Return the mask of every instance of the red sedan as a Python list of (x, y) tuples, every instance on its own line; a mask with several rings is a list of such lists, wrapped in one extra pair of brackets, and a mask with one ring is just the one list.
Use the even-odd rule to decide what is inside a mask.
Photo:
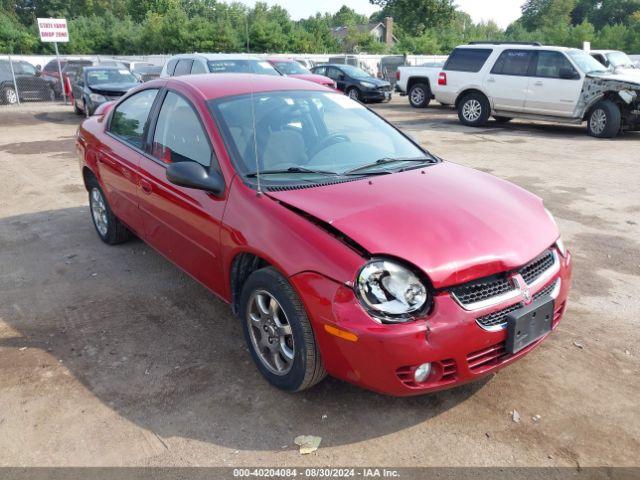
[(104, 104), (78, 131), (77, 145), (95, 231), (106, 244), (122, 243), (134, 233), (229, 304), (242, 323), (249, 350), (260, 372), (275, 386), (288, 391), (304, 390), (330, 375), (388, 395), (414, 395), (473, 381), (517, 360), (539, 345), (557, 326), (565, 310), (572, 269), (571, 256), (562, 243), (556, 223), (539, 198), (514, 185), (490, 175), (437, 158), (361, 104), (322, 86), (291, 78), (224, 74), (167, 78), (145, 83), (115, 103)]
[(330, 78), (323, 75), (314, 74), (299, 63), (292, 59), (274, 58), (267, 61), (279, 72), (284, 75), (308, 81), (334, 89), (338, 88), (337, 87), (336, 83)]

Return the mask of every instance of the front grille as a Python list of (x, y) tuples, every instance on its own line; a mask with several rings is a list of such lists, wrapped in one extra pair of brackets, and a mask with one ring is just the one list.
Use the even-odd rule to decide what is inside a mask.
[[(507, 272), (473, 281), (451, 288), (451, 293), (455, 300), (465, 308), (469, 310), (479, 309), (505, 301), (509, 298), (515, 297), (517, 293), (517, 287), (514, 281), (510, 277), (511, 274), (516, 273), (520, 274), (527, 285), (531, 285), (553, 267), (556, 261), (556, 257), (551, 249), (549, 249), (515, 272)], [(514, 294), (501, 298), (497, 298), (511, 292)], [(486, 302), (481, 305), (480, 302)]]
[(515, 286), (511, 280), (505, 276), (497, 276), (487, 277), (476, 281), (470, 282), (454, 288), (451, 291), (458, 301), (465, 305), (469, 305), (501, 295), (515, 289)]
[(508, 355), (506, 352), (504, 342), (500, 343), (478, 351), (473, 352), (467, 355), (467, 362), (470, 371), (475, 372), (495, 366), (500, 364)]
[(486, 328), (497, 328), (506, 325), (506, 318), (509, 314), (518, 309), (523, 307), (525, 305), (521, 302), (484, 316), (477, 318), (477, 322), (482, 326)]
[(533, 299), (536, 300), (544, 296), (549, 295), (551, 294), (559, 281), (560, 280), (556, 280), (545, 287), (536, 293), (534, 294)]
[(530, 285), (536, 280), (547, 270), (553, 266), (555, 259), (552, 250), (549, 249), (524, 267), (519, 270), (520, 275), (521, 275), (526, 283)]

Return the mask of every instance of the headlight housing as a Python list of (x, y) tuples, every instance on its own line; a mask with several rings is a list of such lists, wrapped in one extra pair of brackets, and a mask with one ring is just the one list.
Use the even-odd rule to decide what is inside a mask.
[(93, 93), (89, 95), (89, 97), (90, 99), (95, 102), (104, 102), (108, 100), (102, 95)]
[(355, 288), (359, 300), (374, 318), (389, 323), (402, 323), (413, 320), (413, 314), (423, 311), (428, 304), (430, 297), (428, 290), (423, 281), (410, 269), (393, 260), (383, 259), (373, 259), (364, 266), (360, 271), (357, 278)]
[[(559, 237), (555, 243), (556, 247), (559, 251), (563, 257), (566, 257), (566, 248), (562, 239), (562, 237)], [(545, 207), (545, 210), (551, 221), (558, 227), (557, 223), (551, 212), (547, 209)]]
[(366, 88), (375, 88), (375, 85), (372, 83), (364, 81), (362, 81), (360, 82), (361, 86), (362, 86)]

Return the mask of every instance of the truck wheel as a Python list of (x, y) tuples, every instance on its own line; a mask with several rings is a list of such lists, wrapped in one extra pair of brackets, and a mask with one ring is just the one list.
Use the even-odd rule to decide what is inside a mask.
[(467, 126), (478, 127), (484, 126), (487, 122), (490, 115), (490, 105), (488, 99), (481, 93), (472, 92), (465, 95), (460, 101), (458, 105), (458, 116), (461, 123)]
[(613, 102), (609, 100), (602, 100), (595, 105), (589, 114), (587, 126), (589, 135), (599, 138), (614, 138), (620, 132), (621, 126), (621, 112), (619, 107)]
[(428, 106), (431, 100), (431, 93), (430, 89), (428, 85), (424, 83), (416, 83), (410, 88), (409, 93), (409, 102), (412, 107), (417, 108), (424, 108)]
[(312, 327), (301, 300), (288, 281), (271, 266), (253, 272), (246, 281), (241, 291), (239, 313), (246, 341), (254, 361), (261, 374), (274, 386), (283, 390), (293, 392), (304, 390), (321, 381), (326, 375)]
[(14, 88), (12, 87), (6, 86), (8, 87), (4, 87), (2, 91), (4, 103), (7, 104), (16, 104), (18, 101), (18, 96)]

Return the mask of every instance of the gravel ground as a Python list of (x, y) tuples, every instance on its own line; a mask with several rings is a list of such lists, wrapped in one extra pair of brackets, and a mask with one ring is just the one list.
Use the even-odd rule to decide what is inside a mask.
[[(423, 110), (412, 110), (404, 98), (373, 108), (443, 158), (478, 168), (511, 181), (540, 195), (558, 220), (575, 262), (573, 290), (565, 319), (555, 334), (532, 354), (488, 380), (453, 390), (407, 400), (385, 397), (330, 379), (302, 394), (288, 395), (266, 385), (250, 361), (238, 323), (226, 306), (140, 241), (110, 248), (99, 241), (91, 225), (74, 149), (74, 134), (79, 120), (68, 107), (46, 105), (0, 109), (0, 432), (0, 466), (250, 466), (366, 465), (395, 466), (640, 466), (640, 367), (640, 213), (639, 134), (627, 134), (611, 142), (589, 138), (584, 128), (517, 122), (477, 130), (460, 126), (454, 113), (437, 106)], [(301, 457), (292, 439), (301, 434), (322, 436), (320, 450)], [(519, 412), (520, 423), (512, 421), (511, 411)]]

